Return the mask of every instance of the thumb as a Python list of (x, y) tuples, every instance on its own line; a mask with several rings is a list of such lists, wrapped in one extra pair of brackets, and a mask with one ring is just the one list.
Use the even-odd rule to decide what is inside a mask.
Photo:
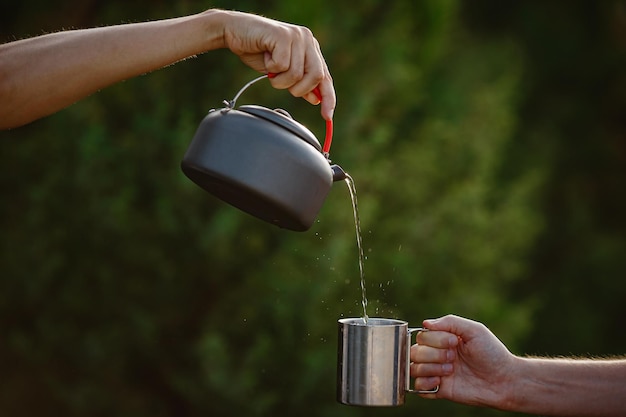
[[(266, 67), (266, 68), (274, 63), (271, 53), (269, 51), (265, 51), (264, 54), (264, 63)], [(270, 72), (269, 70), (268, 72)]]
[(479, 323), (465, 318), (453, 315), (448, 315), (440, 318), (424, 320), (423, 324), (425, 328), (434, 331), (445, 331), (456, 335), (466, 340), (469, 340), (478, 335), (483, 326)]
[(265, 51), (263, 55), (264, 63), (266, 72), (271, 73), (278, 75), (283, 72), (289, 69), (290, 58), (287, 52), (283, 52), (281, 53), (275, 49), (271, 51)]

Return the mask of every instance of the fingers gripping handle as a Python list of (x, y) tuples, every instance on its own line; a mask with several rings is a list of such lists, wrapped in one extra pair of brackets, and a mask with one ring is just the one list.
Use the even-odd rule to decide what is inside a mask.
[[(321, 103), (322, 99), (321, 93), (319, 87), (319, 86), (317, 87), (315, 87), (312, 91)], [(268, 73), (267, 76), (268, 78), (272, 78), (276, 77), (277, 74), (273, 73)]]
[(436, 394), (439, 390), (439, 385), (431, 390), (417, 390), (411, 389), (410, 367), (411, 363), (410, 358), (410, 350), (412, 342), (412, 334), (416, 332), (423, 331), (429, 331), (425, 328), (408, 328), (407, 346), (407, 358), (406, 365), (407, 363), (406, 376), (406, 390), (409, 392), (419, 394)]
[[(325, 138), (322, 151), (325, 157), (329, 159), (329, 155), (330, 147), (332, 142), (333, 134), (333, 124), (332, 120), (326, 120), (326, 127)], [(321, 103), (322, 97), (321, 92), (318, 85), (312, 91)], [(277, 75), (274, 73), (268, 73), (267, 76), (269, 78), (273, 78)]]

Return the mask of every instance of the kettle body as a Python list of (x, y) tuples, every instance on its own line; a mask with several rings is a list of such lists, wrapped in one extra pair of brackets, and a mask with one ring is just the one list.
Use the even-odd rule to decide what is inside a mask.
[(331, 187), (333, 181), (345, 178), (345, 173), (336, 165), (331, 167), (330, 162), (322, 152), (319, 142), (307, 128), (290, 117), (285, 111), (268, 109), (260, 106), (241, 106), (238, 110), (230, 107), (210, 111), (200, 124), (182, 160), (181, 167), (186, 176), (202, 188), (222, 200), (260, 219), (286, 229), (297, 231), (305, 231), (311, 227)]

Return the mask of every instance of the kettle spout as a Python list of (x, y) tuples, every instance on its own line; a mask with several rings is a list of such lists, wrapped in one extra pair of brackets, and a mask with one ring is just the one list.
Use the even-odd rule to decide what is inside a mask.
[(346, 173), (339, 165), (333, 164), (331, 166), (333, 181), (334, 182), (342, 180), (345, 180), (347, 175)]

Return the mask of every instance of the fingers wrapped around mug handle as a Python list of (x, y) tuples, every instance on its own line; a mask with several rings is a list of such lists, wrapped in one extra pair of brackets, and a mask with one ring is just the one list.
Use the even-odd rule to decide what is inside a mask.
[(411, 388), (410, 369), (411, 362), (410, 359), (410, 349), (412, 342), (412, 334), (416, 332), (423, 331), (430, 331), (425, 328), (408, 328), (407, 346), (407, 350), (406, 373), (406, 391), (411, 393), (420, 394), (436, 394), (439, 390), (439, 384), (434, 389), (430, 390), (416, 390)]

